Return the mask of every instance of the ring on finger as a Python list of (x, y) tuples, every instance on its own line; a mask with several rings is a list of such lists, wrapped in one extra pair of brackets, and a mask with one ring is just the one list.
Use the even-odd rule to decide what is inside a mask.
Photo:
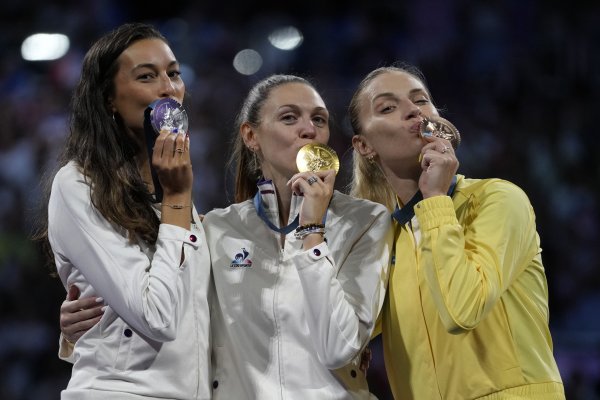
[(184, 154), (184, 149), (182, 148), (177, 148), (175, 151), (178, 153), (182, 154), (183, 152)]
[(317, 182), (317, 178), (314, 176), (312, 176), (307, 179), (307, 183), (310, 185), (315, 184), (313, 183)]
[(442, 150), (441, 151), (442, 154), (446, 153), (449, 149), (449, 148), (448, 146), (444, 146)]

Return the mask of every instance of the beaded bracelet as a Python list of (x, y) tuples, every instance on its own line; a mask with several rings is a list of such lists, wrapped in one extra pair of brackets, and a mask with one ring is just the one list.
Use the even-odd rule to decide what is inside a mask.
[(307, 224), (298, 226), (295, 230), (297, 232), (312, 228), (325, 228), (325, 226), (324, 224), (316, 223), (310, 223), (312, 224)]
[(297, 227), (294, 233), (295, 238), (302, 241), (306, 237), (311, 234), (319, 234), (324, 235), (325, 231), (325, 226), (322, 224), (308, 224)]

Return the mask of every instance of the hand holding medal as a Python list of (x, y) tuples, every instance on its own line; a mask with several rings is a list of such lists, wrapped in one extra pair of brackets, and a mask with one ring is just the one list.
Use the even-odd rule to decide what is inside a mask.
[(339, 170), (339, 159), (335, 151), (330, 147), (324, 144), (318, 143), (311, 143), (302, 147), (298, 152), (296, 159), (296, 164), (299, 172), (290, 179), (291, 188), (297, 194), (301, 194), (305, 197), (300, 214), (300, 226), (301, 230), (299, 238), (302, 237), (303, 230), (314, 228), (318, 230), (324, 229), (325, 214), (330, 200), (333, 194), (333, 188), (336, 174)]
[[(174, 99), (170, 98), (161, 98), (151, 103), (144, 112), (144, 127), (148, 156), (153, 162), (151, 165), (151, 171), (156, 201), (161, 203), (163, 195), (163, 187), (158, 177), (158, 172), (154, 166), (156, 159), (154, 152), (154, 147), (159, 143), (161, 149), (165, 148), (172, 149), (172, 152), (159, 152), (162, 156), (170, 155), (173, 160), (170, 164), (189, 164), (189, 140), (187, 136), (188, 128), (188, 117), (186, 112), (182, 105)], [(164, 137), (166, 131), (168, 138)], [(168, 180), (163, 180), (166, 184)]]

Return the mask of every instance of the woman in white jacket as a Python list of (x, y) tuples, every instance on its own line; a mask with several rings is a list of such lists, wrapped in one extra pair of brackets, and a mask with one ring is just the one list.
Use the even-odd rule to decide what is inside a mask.
[[(214, 399), (365, 399), (371, 398), (364, 373), (360, 369), (360, 354), (368, 342), (385, 295), (392, 238), (390, 213), (382, 205), (350, 197), (334, 190), (335, 170), (298, 173), (295, 159), (299, 149), (309, 143), (326, 144), (329, 138), (329, 113), (319, 94), (307, 80), (296, 76), (274, 75), (259, 82), (249, 92), (238, 118), (232, 162), (236, 165), (235, 204), (227, 208), (214, 210), (205, 215), (203, 223), (210, 252), (215, 289), (211, 311), (211, 324), (213, 336), (212, 383)], [(64, 333), (75, 335), (83, 319), (69, 312), (87, 304), (83, 300), (64, 302), (60, 317), (69, 322), (61, 327)]]
[(326, 144), (329, 138), (329, 113), (319, 94), (307, 80), (296, 76), (274, 75), (259, 82), (249, 92), (237, 120), (237, 134), (232, 160), (236, 165), (235, 205), (209, 212), (204, 220), (216, 291), (211, 323), (213, 334), (213, 399), (361, 399), (370, 397), (364, 374), (359, 369), (359, 354), (368, 342), (385, 295), (391, 239), (389, 211), (377, 204), (349, 197), (334, 190), (335, 170), (298, 173), (296, 158), (299, 149), (309, 143)]
[[(152, 157), (163, 193), (162, 203), (155, 202), (149, 158), (146, 148), (143, 124), (145, 109), (156, 99), (169, 98), (182, 102), (185, 90), (177, 61), (163, 36), (151, 26), (143, 24), (126, 24), (103, 36), (90, 48), (84, 60), (80, 80), (73, 95), (71, 125), (59, 171), (54, 177), (49, 198), (47, 225), (39, 236), (50, 243), (60, 280), (68, 291), (81, 291), (82, 296), (102, 297), (106, 307), (101, 319), (81, 336), (72, 350), (73, 373), (61, 399), (210, 399), (209, 372), (209, 318), (207, 294), (210, 282), (209, 258), (201, 223), (191, 203), (192, 175), (187, 134), (162, 132), (156, 140)], [(98, 312), (97, 308), (79, 313), (78, 318), (86, 318)]]

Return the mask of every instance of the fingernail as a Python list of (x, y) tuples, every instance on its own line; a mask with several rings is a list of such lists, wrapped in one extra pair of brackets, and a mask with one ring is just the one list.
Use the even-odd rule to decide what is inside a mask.
[(101, 309), (102, 312), (106, 312), (104, 311), (109, 307), (107, 306), (103, 306)]
[(95, 302), (100, 303), (104, 302), (104, 301), (103, 297), (97, 297), (95, 301)]

